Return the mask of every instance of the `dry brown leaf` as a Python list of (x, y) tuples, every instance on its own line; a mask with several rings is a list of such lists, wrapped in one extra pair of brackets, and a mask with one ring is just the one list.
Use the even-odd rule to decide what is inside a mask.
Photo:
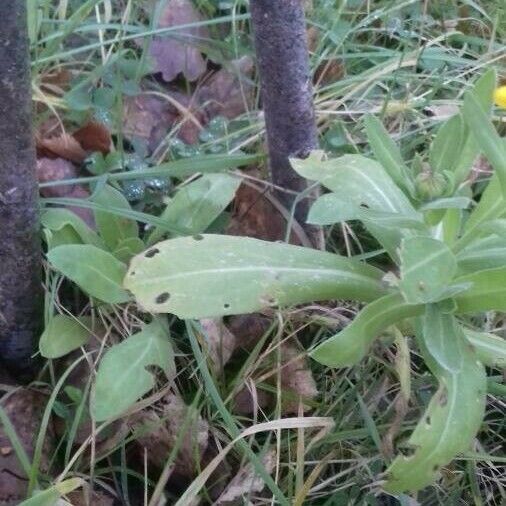
[[(314, 399), (318, 394), (318, 390), (313, 376), (304, 352), (292, 344), (283, 344), (281, 347), (281, 359), (282, 363), (281, 376), (281, 384), (284, 391), (290, 394), (291, 397), (295, 396), (295, 399), (287, 400), (283, 402), (282, 410), (284, 414), (297, 414), (299, 410), (299, 402), (301, 401)], [(304, 409), (310, 409), (305, 404)]]
[(264, 193), (246, 184), (242, 184), (236, 194), (233, 205), (233, 212), (231, 221), (227, 229), (227, 234), (238, 236), (247, 236), (268, 241), (275, 241), (283, 239), (285, 235), (286, 226), (286, 222), (284, 218), (266, 196), (268, 189)]
[[(181, 397), (176, 394), (168, 394), (162, 400), (161, 413), (154, 410), (146, 410), (135, 415), (130, 422), (131, 428), (138, 434), (137, 444), (146, 450), (148, 460), (154, 467), (163, 468), (170, 453), (178, 441), (190, 407), (186, 405)], [(199, 461), (208, 446), (209, 434), (209, 425), (201, 416), (197, 416), (188, 426), (184, 435), (175, 463), (175, 472), (179, 475), (186, 477), (194, 476), (198, 468)]]
[(223, 68), (212, 75), (196, 92), (198, 101), (205, 109), (207, 117), (210, 119), (216, 116), (223, 116), (229, 119), (235, 118), (249, 110), (253, 107), (255, 96), (255, 87), (252, 81), (254, 70), (254, 65), (253, 61), (248, 55), (237, 60), (231, 62), (229, 68)]
[(73, 137), (78, 141), (83, 149), (89, 152), (100, 152), (107, 155), (110, 151), (112, 142), (111, 134), (107, 127), (101, 123), (94, 121), (90, 121), (73, 133)]
[[(78, 176), (77, 170), (73, 164), (67, 160), (59, 158), (41, 158), (37, 160), (36, 169), (39, 183), (43, 183), (55, 181), (62, 181), (66, 179), (72, 179)], [(84, 186), (73, 184), (68, 185), (61, 185), (42, 188), (40, 192), (42, 196), (50, 198), (57, 198), (64, 197), (81, 199), (85, 199), (90, 196), (89, 192)], [(89, 209), (76, 206), (67, 208), (72, 211), (87, 223), (90, 227), (95, 228), (93, 212)]]
[[(33, 457), (34, 446), (48, 397), (43, 393), (25, 388), (21, 388), (3, 396), (0, 404), (11, 422), (24, 449), (30, 459)], [(1, 424), (0, 427), (0, 506), (17, 506), (26, 496), (28, 481), (23, 469), (18, 460), (10, 440), (5, 433)], [(40, 470), (47, 470), (52, 448), (52, 430), (50, 426), (44, 442)]]
[[(259, 477), (251, 463), (249, 463), (240, 470), (231, 481), (215, 503), (215, 506), (228, 506), (238, 504), (244, 504), (244, 498), (248, 498), (253, 494), (261, 492), (265, 486), (263, 479)], [(274, 450), (269, 450), (262, 459), (262, 463), (265, 470), (269, 475), (273, 472), (276, 461), (276, 454)]]
[(63, 133), (57, 136), (46, 138), (37, 137), (37, 153), (42, 157), (62, 158), (80, 164), (86, 159), (87, 153), (76, 139), (71, 135), (67, 133)]
[(256, 313), (252, 314), (240, 315), (228, 317), (227, 322), (227, 326), (236, 339), (236, 348), (248, 351), (253, 349), (258, 342), (268, 330), (271, 325), (271, 319), (263, 315)]
[(78, 490), (66, 495), (72, 506), (112, 506), (116, 504), (114, 498), (108, 495), (103, 492), (96, 491), (94, 490), (88, 502), (84, 491)]
[(139, 139), (145, 142), (150, 152), (154, 150), (164, 138), (176, 119), (176, 115), (170, 111), (170, 106), (167, 100), (157, 96), (145, 94), (141, 94), (135, 97), (125, 97), (124, 103), (123, 124), (123, 132), (126, 138), (131, 139)]
[(234, 408), (233, 409), (234, 413), (242, 415), (248, 415), (255, 414), (260, 410), (266, 409), (272, 405), (274, 400), (272, 394), (256, 387), (253, 383), (244, 387), (235, 395), (233, 403)]
[[(209, 32), (205, 26), (196, 26), (182, 29), (163, 36), (154, 37), (150, 47), (150, 53), (155, 63), (155, 72), (161, 72), (163, 79), (167, 82), (173, 81), (179, 74), (183, 74), (191, 83), (197, 79), (206, 72), (206, 63), (198, 47), (204, 39), (209, 38)], [(163, 0), (164, 4), (161, 13), (158, 28), (167, 28), (203, 22), (203, 18), (195, 8), (190, 0)]]
[(202, 319), (200, 322), (205, 333), (207, 348), (215, 373), (220, 373), (231, 357), (236, 347), (236, 338), (224, 324), (222, 319)]

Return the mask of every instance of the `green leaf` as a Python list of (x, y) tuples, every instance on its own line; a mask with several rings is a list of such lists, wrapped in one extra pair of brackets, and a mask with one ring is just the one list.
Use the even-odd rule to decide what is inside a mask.
[(458, 270), (458, 275), (463, 275), (470, 274), (474, 272), (503, 267), (506, 262), (506, 242), (505, 238), (494, 236), (489, 236), (484, 238), (478, 239), (473, 242), (466, 248), (457, 254)]
[(426, 411), (408, 441), (408, 446), (413, 452), (409, 455), (399, 455), (386, 471), (387, 481), (383, 488), (390, 493), (397, 493), (420, 490), (434, 482), (441, 467), (447, 465), (456, 455), (469, 449), (484, 417), (487, 386), (485, 370), (466, 341), (463, 331), (451, 315), (441, 313), (433, 306), (429, 306), (421, 330), (418, 328), (417, 332), (423, 355), (439, 383), (439, 388), (433, 397)]
[(90, 339), (90, 330), (87, 328), (90, 324), (90, 320), (86, 318), (75, 318), (60, 314), (52, 317), (48, 323), (40, 339), (39, 346), (42, 357), (53, 359), (61, 357), (82, 346)]
[(461, 152), (464, 133), (464, 124), (461, 115), (457, 114), (449, 119), (440, 127), (432, 144), (429, 155), (429, 163), (432, 169), (441, 173), (444, 171), (452, 171)]
[(457, 305), (457, 309), (459, 313), (467, 313), (496, 310), (497, 311), (506, 311), (506, 266), (500, 268), (490, 269), (477, 272), (456, 278), (455, 283), (472, 283), (472, 287), (464, 293), (458, 294), (455, 298)]
[[(454, 168), (455, 178), (457, 184), (462, 183), (468, 176), (472, 168), (474, 162), (480, 151), (478, 144), (467, 125), (464, 125), (464, 140), (460, 154)], [(497, 81), (497, 76), (494, 68), (491, 68), (477, 80), (473, 88), (472, 92), (485, 112), (488, 113), (491, 111), (493, 104), (493, 94)]]
[(71, 231), (72, 235), (66, 235), (69, 239), (73, 237), (76, 243), (90, 244), (99, 247), (104, 247), (104, 243), (96, 233), (79, 217), (73, 212), (67, 209), (59, 208), (51, 208), (43, 211), (41, 215), (41, 222), (44, 227), (54, 232), (60, 232), (64, 230)]
[[(379, 163), (359, 155), (346, 155), (339, 158), (323, 162), (317, 160), (311, 157), (305, 160), (292, 160), (292, 164), (297, 172), (304, 177), (321, 182), (334, 193), (334, 202), (341, 201), (348, 204), (351, 210), (362, 207), (372, 211), (401, 215), (408, 219), (419, 220), (419, 213), (414, 209), (406, 196), (395, 184)], [(368, 221), (367, 228), (370, 232), (390, 254), (392, 258), (397, 259), (396, 251), (402, 238), (402, 231), (394, 228), (390, 228)], [(344, 205), (340, 204), (339, 210), (344, 210)]]
[(505, 200), (503, 197), (499, 180), (497, 174), (494, 174), (490, 180), (485, 190), (482, 194), (479, 202), (472, 212), (464, 227), (463, 234), (459, 240), (455, 243), (455, 250), (458, 251), (463, 249), (478, 237), (483, 234), (483, 224), (496, 219), (504, 215), (506, 211), (505, 206)]
[(467, 93), (464, 98), (463, 113), (468, 126), (481, 149), (495, 170), (499, 180), (503, 197), (506, 195), (506, 150), (503, 141), (477, 98), (471, 93)]
[(142, 252), (146, 247), (144, 243), (140, 238), (136, 237), (130, 237), (132, 238), (125, 239), (119, 242), (116, 248), (113, 252), (114, 256), (119, 260), (127, 264), (132, 257)]
[(472, 202), (470, 198), (466, 197), (450, 197), (446, 198), (440, 198), (430, 202), (424, 204), (420, 206), (419, 211), (435, 210), (448, 209), (466, 209)]
[(451, 250), (443, 242), (427, 237), (411, 237), (403, 240), (400, 253), (401, 263), (401, 279), (399, 287), (407, 303), (416, 304), (433, 302), (441, 299), (446, 289), (452, 280), (457, 270), (457, 262)]
[(369, 209), (417, 217), (416, 212), (405, 195), (395, 184), (385, 170), (378, 162), (359, 155), (346, 155), (339, 158), (326, 161), (317, 161), (310, 158), (303, 160), (291, 160), (293, 167), (301, 176), (321, 183), (344, 200), (360, 206), (366, 205)]
[(468, 341), (473, 347), (479, 360), (484, 364), (490, 367), (506, 368), (506, 340), (503, 338), (487, 332), (481, 332), (468, 328), (464, 328), (464, 332)]
[[(204, 232), (226, 208), (234, 198), (235, 194), (241, 183), (241, 179), (225, 174), (210, 174), (201, 177), (180, 189), (161, 215), (161, 219), (173, 226), (186, 231), (188, 235)], [(149, 243), (152, 244), (160, 240), (164, 233), (160, 228), (156, 228), (149, 237)]]
[(400, 150), (386, 130), (381, 122), (374, 116), (369, 114), (365, 118), (365, 127), (367, 136), (371, 147), (375, 157), (384, 168), (395, 183), (401, 188), (405, 188), (410, 195), (414, 195), (414, 184), (410, 177), (410, 171), (403, 159)]
[(355, 365), (363, 359), (375, 339), (390, 326), (402, 321), (407, 318), (423, 314), (423, 306), (407, 304), (400, 293), (396, 292), (385, 296), (367, 305), (344, 330), (317, 346), (310, 354), (313, 359), (329, 367), (346, 367)]
[(328, 193), (318, 198), (309, 211), (307, 222), (312, 224), (323, 225), (328, 225), (345, 221), (355, 220), (359, 220), (365, 223), (393, 229), (410, 229), (428, 232), (421, 215), (416, 218), (399, 214), (369, 209), (357, 206), (348, 201), (343, 201), (342, 197), (334, 193)]
[(46, 256), (53, 267), (75, 283), (91, 296), (109, 303), (120, 303), (128, 301), (130, 298), (127, 292), (120, 286), (126, 272), (126, 266), (109, 253), (90, 245), (66, 245), (53, 248)]
[(61, 497), (83, 486), (85, 482), (80, 478), (72, 478), (61, 482), (43, 491), (38, 492), (32, 497), (20, 503), (19, 506), (55, 506)]
[(156, 319), (150, 324), (145, 326), (142, 331), (129, 337), (125, 340), (109, 349), (100, 362), (93, 393), (92, 411), (94, 418), (98, 421), (103, 421), (120, 415), (154, 387), (155, 383), (153, 374), (145, 368), (154, 365), (160, 367), (168, 378), (175, 371), (174, 356), (167, 332)]
[(254, 312), (269, 306), (283, 306), (318, 300), (341, 298), (359, 300), (373, 300), (386, 292), (381, 283), (382, 272), (355, 260), (324, 252), (280, 243), (272, 243), (249, 238), (215, 235), (206, 235), (173, 239), (158, 244), (145, 253), (133, 258), (124, 286), (133, 293), (139, 303), (146, 311), (174, 313), (181, 318), (200, 318)]
[[(126, 217), (100, 210), (95, 210), (94, 213), (98, 230), (107, 247), (112, 251), (118, 248), (119, 244), (123, 241), (133, 238), (138, 238), (139, 232), (137, 222)], [(122, 193), (109, 185), (104, 185), (100, 190), (93, 198), (93, 202), (97, 203), (106, 208), (113, 208), (117, 211), (122, 210), (132, 211), (130, 205)]]

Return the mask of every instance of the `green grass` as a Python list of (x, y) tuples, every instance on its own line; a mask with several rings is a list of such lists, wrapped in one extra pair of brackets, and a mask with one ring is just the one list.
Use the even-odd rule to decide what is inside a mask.
[[(401, 366), (395, 361), (396, 347), (390, 342), (379, 342), (360, 367), (332, 371), (313, 362), (309, 363), (320, 394), (307, 416), (333, 419), (334, 427), (321, 433), (320, 426), (297, 428), (301, 422), (281, 423), (281, 401), (279, 344), (283, 339), (300, 342), (306, 350), (351, 319), (359, 307), (344, 305), (287, 310), (275, 315), (260, 344), (237, 358), (220, 374), (206, 363), (205, 350), (189, 325), (188, 330), (172, 320), (172, 338), (177, 357), (177, 375), (171, 387), (163, 383), (146, 399), (138, 403), (131, 411), (157, 405), (162, 394), (175, 385), (196, 413), (208, 421), (217, 455), (241, 434), (246, 433), (223, 459), (228, 470), (251, 464), (268, 485), (262, 493), (254, 492), (249, 499), (253, 505), (273, 504), (342, 505), (501, 505), (506, 499), (505, 462), (501, 452), (505, 432), (504, 401), (498, 388), (489, 391), (486, 419), (474, 448), (446, 469), (441, 482), (413, 496), (388, 497), (380, 491), (381, 472), (393, 457), (384, 443), (388, 435), (397, 442), (411, 431), (436, 385), (414, 352), (404, 367), (411, 369), (411, 397), (405, 412), (399, 412)], [(322, 148), (332, 156), (369, 151), (362, 122), (364, 114), (375, 111), (399, 142), (406, 160), (425, 153), (425, 138), (432, 135), (442, 119), (427, 110), (461, 104), (465, 88), (489, 66), (494, 65), (506, 80), (506, 9), (501, 0), (441, 0), (433, 2), (376, 0), (371, 2), (314, 0), (307, 23), (322, 34), (311, 54), (312, 69), (321, 76), (315, 90), (315, 104)], [(104, 119), (102, 107), (87, 100), (90, 89), (110, 88), (114, 105), (105, 117), (117, 140), (116, 148), (122, 160), (128, 155), (121, 141), (122, 80), (106, 83), (105, 76), (122, 57), (134, 64), (133, 84), (144, 78), (147, 44), (135, 45), (133, 41), (148, 41), (155, 35), (171, 35), (171, 29), (156, 30), (142, 6), (149, 3), (133, 0), (36, 0), (29, 2), (34, 97), (39, 106), (36, 124), (54, 115), (67, 125), (79, 124), (88, 113)], [(170, 481), (175, 452), (168, 457), (163, 473), (148, 472), (138, 455), (132, 456), (133, 433), (124, 427), (112, 430), (108, 424), (93, 424), (91, 436), (74, 446), (79, 420), (75, 418), (88, 400), (89, 388), (84, 389), (80, 409), (68, 411), (67, 428), (52, 459), (53, 466), (42, 474), (38, 466), (51, 412), (70, 400), (62, 394), (70, 369), (64, 375), (55, 364), (47, 363), (41, 378), (52, 391), (31, 463), (14, 437), (14, 427), (4, 424), (25, 469), (29, 467), (30, 490), (77, 477), (118, 497), (123, 504), (154, 506), (165, 492), (168, 505), (193, 494), (189, 481), (180, 489)], [(221, 25), (230, 28), (230, 36), (201, 42), (219, 63), (254, 53), (247, 37), (248, 15), (242, 1), (197, 0), (211, 32)], [(122, 169), (114, 174), (78, 178), (72, 182), (89, 185), (134, 178), (176, 175), (181, 181), (197, 172), (213, 172), (223, 167), (223, 157), (203, 159), (198, 167), (186, 159), (175, 161), (168, 149), (147, 162), (151, 169), (140, 174)], [(233, 146), (221, 154), (263, 161), (263, 126), (258, 109), (242, 117), (238, 142), (228, 133), (198, 145), (199, 153), (211, 152), (213, 146)], [(129, 335), (142, 318), (134, 305), (118, 308), (84, 306), (111, 336), (106, 345)], [(362, 229), (346, 225), (326, 230), (327, 249), (351, 255), (376, 255), (378, 247)], [(256, 382), (258, 390), (274, 393), (275, 404), (251, 416), (234, 414), (233, 396), (243, 384)], [(83, 308), (82, 297), (68, 288), (62, 301), (57, 293), (60, 280), (47, 271), (48, 308), (64, 306), (75, 313)], [(73, 71), (72, 90), (49, 92), (41, 87), (45, 75), (64, 69)], [(166, 225), (158, 216), (161, 207), (147, 204), (127, 213), (121, 209), (113, 211), (151, 226)], [(203, 504), (212, 503), (213, 481), (230, 481), (234, 476), (224, 471), (200, 485)], [(504, 336), (504, 320), (501, 314), (489, 314), (486, 321), (473, 323)], [(276, 464), (271, 477), (262, 469), (261, 458), (269, 448), (275, 450)], [(42, 206), (80, 204), (75, 199), (42, 199)], [(326, 82), (324, 66), (340, 65), (340, 77)], [(92, 376), (102, 349), (92, 356), (81, 355)], [(100, 434), (108, 434), (111, 445), (101, 444)], [(81, 206), (94, 208), (98, 205), (88, 201)], [(218, 10), (219, 3), (231, 8)], [(84, 99), (87, 111), (79, 106)]]

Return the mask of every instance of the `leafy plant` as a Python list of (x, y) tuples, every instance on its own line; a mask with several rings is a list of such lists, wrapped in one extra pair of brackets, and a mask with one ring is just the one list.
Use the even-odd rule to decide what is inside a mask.
[[(358, 219), (392, 258), (391, 272), (383, 272), (358, 260), (284, 244), (274, 244), (252, 239), (211, 235), (177, 238), (157, 244), (132, 260), (124, 285), (143, 308), (154, 313), (171, 312), (182, 318), (198, 318), (252, 312), (267, 307), (338, 298), (369, 302), (349, 326), (311, 351), (312, 358), (333, 368), (356, 365), (368, 351), (373, 341), (394, 326), (411, 327), (421, 354), (440, 386), (407, 443), (408, 452), (399, 454), (386, 471), (384, 489), (392, 493), (418, 490), (434, 482), (438, 471), (459, 453), (469, 448), (483, 421), (487, 386), (485, 365), (505, 363), (506, 347), (503, 340), (470, 329), (468, 315), (491, 310), (506, 311), (506, 240), (501, 219), (506, 212), (506, 147), (488, 117), (497, 76), (489, 70), (465, 96), (463, 110), (444, 123), (435, 136), (427, 160), (416, 156), (410, 167), (380, 122), (371, 116), (366, 119), (366, 129), (376, 161), (360, 155), (348, 155), (327, 161), (320, 151), (303, 160), (292, 160), (293, 168), (301, 175), (324, 186), (331, 192), (319, 198), (310, 210), (308, 222), (323, 225)], [(470, 212), (471, 194), (467, 181), (474, 159), (482, 151), (496, 170), (481, 198)]]
[[(63, 199), (53, 199), (50, 204), (79, 205), (93, 209), (96, 231), (92, 229), (76, 214), (68, 209), (49, 207), (42, 212), (43, 235), (48, 249), (47, 258), (52, 268), (72, 281), (95, 302), (94, 307), (107, 309), (107, 304), (119, 304), (131, 301), (131, 296), (122, 286), (129, 260), (153, 242), (168, 235), (173, 236), (204, 232), (228, 206), (240, 184), (240, 179), (231, 175), (217, 173), (225, 167), (235, 167), (250, 159), (244, 156), (230, 157), (212, 155), (168, 164), (166, 168), (145, 170), (142, 177), (151, 177), (153, 172), (173, 174), (180, 177), (200, 172), (209, 172), (180, 187), (171, 199), (167, 199), (166, 207), (158, 218), (136, 212), (118, 189), (106, 183), (104, 177), (98, 178), (94, 193), (89, 200), (67, 201)], [(155, 319), (139, 332), (107, 350), (100, 363), (93, 391), (92, 414), (99, 421), (118, 416), (152, 388), (154, 384), (154, 377), (146, 370), (146, 366), (157, 366), (168, 376), (174, 369), (173, 356), (167, 329)], [(53, 359), (61, 357), (85, 345), (96, 330), (93, 319), (86, 316), (75, 318), (60, 314), (53, 315), (50, 307), (45, 330), (40, 338), (39, 349), (44, 357)], [(141, 215), (151, 227), (143, 233), (137, 221)], [(128, 173), (114, 173), (111, 178), (123, 175), (132, 176)]]

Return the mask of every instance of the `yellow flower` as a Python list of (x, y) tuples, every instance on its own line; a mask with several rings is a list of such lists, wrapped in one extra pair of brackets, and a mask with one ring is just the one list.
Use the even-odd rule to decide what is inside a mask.
[(494, 101), (496, 105), (502, 108), (506, 108), (506, 85), (502, 85), (504, 86), (500, 86), (495, 90), (494, 95)]

